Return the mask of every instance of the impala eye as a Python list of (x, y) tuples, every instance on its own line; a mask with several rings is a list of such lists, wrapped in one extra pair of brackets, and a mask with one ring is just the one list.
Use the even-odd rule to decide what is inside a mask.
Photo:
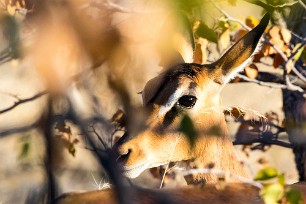
[(192, 108), (195, 104), (197, 100), (198, 99), (194, 96), (190, 95), (186, 95), (182, 96), (180, 99), (179, 97), (178, 104), (178, 105), (182, 106), (186, 108)]

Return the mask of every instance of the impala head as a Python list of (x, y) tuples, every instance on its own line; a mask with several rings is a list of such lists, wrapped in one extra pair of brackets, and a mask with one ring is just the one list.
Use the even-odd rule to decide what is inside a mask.
[[(201, 156), (206, 157), (205, 151), (211, 151), (211, 148), (220, 148), (218, 147), (212, 147), (211, 141), (217, 139), (223, 141), (225, 140), (230, 141), (226, 127), (223, 114), (220, 107), (220, 101), (219, 94), (223, 86), (238, 72), (247, 64), (255, 50), (262, 35), (269, 21), (269, 17), (267, 13), (261, 21), (260, 24), (247, 34), (228, 50), (219, 60), (214, 63), (205, 65), (184, 63), (173, 67), (156, 77), (150, 80), (146, 85), (142, 93), (144, 106), (147, 107), (150, 113), (146, 121), (146, 128), (118, 146), (119, 157), (118, 162), (122, 167), (126, 176), (132, 178), (136, 177), (146, 169), (158, 166), (171, 161), (191, 160)], [(195, 146), (191, 147), (189, 139), (184, 134), (179, 131), (180, 123), (183, 115), (187, 115), (192, 119), (198, 134)], [(217, 125), (220, 131), (218, 136), (214, 135), (209, 130)]]

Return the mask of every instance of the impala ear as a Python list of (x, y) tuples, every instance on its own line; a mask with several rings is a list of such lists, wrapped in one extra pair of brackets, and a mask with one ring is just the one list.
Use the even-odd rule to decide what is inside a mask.
[(224, 84), (226, 83), (240, 71), (244, 68), (251, 59), (252, 55), (254, 54), (259, 43), (259, 41), (266, 28), (270, 20), (270, 16), (267, 12), (258, 25), (244, 36), (236, 43), (218, 60), (212, 64), (213, 68), (217, 71), (218, 75), (218, 81)]

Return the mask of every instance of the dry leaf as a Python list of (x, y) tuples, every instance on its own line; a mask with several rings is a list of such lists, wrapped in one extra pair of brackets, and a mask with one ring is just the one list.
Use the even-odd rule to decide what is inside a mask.
[(249, 66), (245, 67), (245, 74), (250, 78), (255, 79), (258, 75), (258, 69), (256, 65), (254, 64), (250, 64)]
[(278, 53), (276, 54), (275, 55), (273, 63), (273, 67), (276, 68), (278, 68), (281, 64), (282, 66), (282, 64), (284, 60), (280, 54)]
[(275, 49), (274, 49), (269, 45), (265, 45), (263, 48), (263, 52), (264, 56), (269, 56), (273, 54), (277, 53)]
[(226, 110), (224, 110), (224, 114), (227, 115), (228, 115), (237, 119), (238, 118), (242, 117), (242, 119), (245, 115), (247, 113), (242, 110), (236, 107), (231, 108)]
[(193, 55), (193, 62), (198, 64), (202, 64), (202, 57), (203, 53), (201, 48), (201, 44), (200, 43), (196, 43), (195, 48)]
[(208, 40), (203, 38), (198, 38), (196, 44), (195, 49), (193, 55), (193, 62), (195, 63), (202, 64), (206, 62), (207, 58), (206, 49), (208, 44)]
[(227, 48), (230, 44), (230, 29), (226, 29), (219, 37), (218, 42), (218, 47), (221, 52)]
[(237, 31), (233, 37), (233, 41), (236, 42), (241, 38), (247, 33), (248, 33), (248, 31), (244, 29), (241, 29)]
[(255, 27), (259, 24), (259, 20), (252, 16), (248, 16), (250, 17), (247, 17), (245, 21), (246, 25), (250, 27), (250, 28), (254, 28)]
[(254, 55), (253, 60), (253, 62), (260, 62), (260, 60), (263, 56), (264, 58), (264, 53), (262, 52), (258, 52), (258, 53)]
[(280, 30), (280, 33), (283, 40), (286, 44), (289, 44), (291, 39), (291, 34), (289, 30), (285, 28), (282, 27)]

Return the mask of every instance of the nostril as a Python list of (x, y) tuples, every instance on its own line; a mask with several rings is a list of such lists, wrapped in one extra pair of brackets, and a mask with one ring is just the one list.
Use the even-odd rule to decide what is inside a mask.
[(125, 163), (129, 156), (132, 151), (133, 150), (129, 149), (125, 152), (121, 153), (120, 154), (116, 160), (117, 163), (121, 164)]

